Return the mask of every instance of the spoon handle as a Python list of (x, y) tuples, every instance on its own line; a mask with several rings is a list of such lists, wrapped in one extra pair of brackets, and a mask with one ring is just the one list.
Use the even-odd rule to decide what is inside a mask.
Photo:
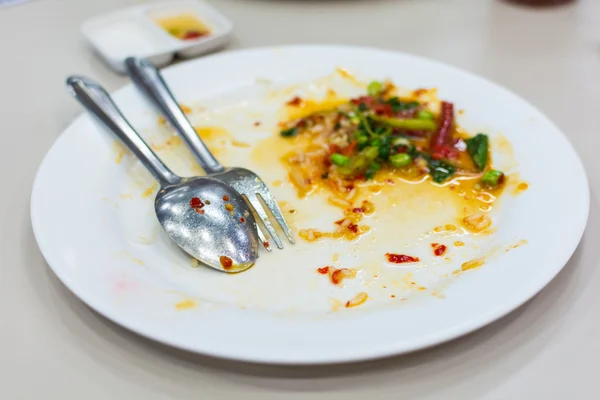
[(126, 70), (134, 83), (165, 117), (168, 122), (173, 126), (184, 139), (192, 150), (197, 159), (204, 171), (208, 174), (218, 173), (225, 169), (216, 159), (198, 135), (193, 127), (179, 106), (157, 68), (147, 60), (130, 57), (125, 60)]
[(133, 153), (140, 161), (159, 182), (162, 187), (179, 183), (181, 178), (171, 172), (137, 133), (125, 118), (120, 111), (109, 95), (99, 84), (88, 78), (80, 76), (72, 76), (67, 79), (66, 83), (72, 95), (94, 116), (106, 127), (116, 135)]

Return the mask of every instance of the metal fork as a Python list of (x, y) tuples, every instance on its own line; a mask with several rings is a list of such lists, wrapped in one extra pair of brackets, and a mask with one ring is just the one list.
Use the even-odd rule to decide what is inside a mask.
[[(198, 135), (192, 125), (184, 114), (157, 68), (147, 60), (130, 57), (125, 62), (127, 71), (134, 83), (164, 116), (174, 129), (181, 135), (196, 157), (201, 166), (208, 176), (212, 176), (229, 184), (243, 196), (258, 217), (269, 236), (273, 238), (278, 248), (283, 249), (283, 244), (271, 222), (268, 215), (263, 206), (264, 203), (292, 245), (295, 242), (291, 231), (277, 202), (262, 179), (252, 171), (237, 167), (225, 168), (218, 162)], [(269, 243), (259, 226), (258, 233), (266, 249), (271, 250)]]

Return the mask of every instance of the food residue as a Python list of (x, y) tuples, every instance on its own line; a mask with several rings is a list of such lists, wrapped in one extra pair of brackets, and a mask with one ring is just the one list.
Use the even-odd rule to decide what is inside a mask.
[(181, 137), (177, 136), (171, 136), (171, 137), (164, 142), (165, 143), (157, 144), (152, 144), (151, 147), (154, 151), (162, 151), (174, 148), (179, 146), (183, 144), (183, 140)]
[(385, 255), (388, 261), (389, 262), (398, 264), (405, 263), (409, 263), (418, 262), (421, 260), (417, 257), (414, 257), (402, 254), (400, 254), (386, 253)]
[(514, 194), (518, 194), (527, 190), (529, 187), (528, 183), (524, 182), (520, 182), (516, 187), (514, 191)]
[(297, 96), (293, 98), (286, 103), (289, 106), (298, 107), (302, 105), (303, 103), (302, 99), (299, 97)]
[(224, 202), (225, 201), (229, 201), (230, 200), (229, 196), (225, 195), (223, 197)]
[(329, 266), (317, 268), (317, 273), (324, 275), (328, 275), (331, 282), (335, 285), (339, 285), (343, 279), (352, 279), (356, 277), (356, 271), (352, 269), (345, 268), (339, 269)]
[(190, 200), (190, 207), (200, 214), (204, 214), (204, 210), (201, 208), (203, 208), (205, 204), (197, 197), (195, 197)]
[(324, 274), (322, 275), (328, 274), (329, 270), (330, 267), (328, 266), (324, 267), (322, 267), (317, 269), (317, 272), (320, 274)]
[(196, 302), (192, 300), (188, 299), (187, 299), (175, 304), (175, 308), (178, 310), (184, 310), (194, 308), (196, 307)]
[(492, 223), (491, 219), (487, 215), (483, 213), (477, 213), (464, 217), (462, 221), (464, 226), (471, 231), (477, 233), (481, 232), (488, 228)]
[(360, 292), (354, 297), (345, 304), (345, 307), (348, 308), (355, 307), (365, 303), (368, 298), (368, 294), (365, 292)]
[(461, 265), (461, 271), (465, 271), (479, 267), (485, 264), (485, 259), (481, 258), (477, 259), (476, 259), (465, 262)]
[(443, 244), (436, 243), (432, 243), (431, 246), (433, 249), (434, 255), (438, 257), (443, 256), (445, 253), (448, 247)]
[(145, 198), (150, 197), (156, 188), (157, 188), (157, 184), (155, 183), (150, 187), (148, 188), (142, 193), (142, 197)]
[(332, 233), (309, 228), (299, 231), (300, 238), (311, 242), (324, 238), (345, 238), (353, 240), (370, 229), (347, 217), (349, 212), (363, 213), (363, 206), (354, 204), (366, 193), (380, 191), (383, 184), (392, 185), (399, 181), (418, 184), (431, 182), (443, 190), (450, 190), (463, 202), (461, 223), (472, 232), (482, 232), (491, 226), (491, 220), (486, 214), (505, 187), (506, 178), (503, 172), (493, 168), (488, 134), (470, 135), (456, 123), (454, 104), (444, 101), (432, 102), (435, 89), (419, 89), (406, 96), (399, 96), (393, 83), (373, 81), (368, 85), (366, 94), (351, 99), (335, 98), (329, 93), (321, 104), (313, 100), (295, 96), (286, 102), (289, 118), (281, 123), (280, 137), (292, 148), (281, 159), (288, 172), (288, 178), (301, 198), (326, 189), (331, 194), (328, 203), (344, 210), (345, 218), (336, 222), (338, 226)]
[(227, 270), (231, 269), (233, 266), (233, 261), (230, 257), (224, 256), (220, 256), (219, 260), (222, 267)]
[(210, 29), (192, 14), (184, 14), (176, 16), (168, 17), (155, 20), (157, 24), (175, 38), (182, 40), (193, 40), (210, 35)]
[(344, 203), (340, 206), (347, 207), (344, 211), (344, 217), (334, 222), (337, 226), (333, 232), (324, 232), (314, 229), (303, 229), (299, 231), (298, 235), (303, 239), (309, 242), (319, 241), (322, 238), (332, 238), (337, 239), (344, 238), (350, 241), (356, 240), (360, 236), (370, 231), (370, 227), (366, 225), (359, 225), (365, 215), (371, 215), (374, 211), (374, 205), (365, 199), (359, 207), (354, 207), (349, 203)]

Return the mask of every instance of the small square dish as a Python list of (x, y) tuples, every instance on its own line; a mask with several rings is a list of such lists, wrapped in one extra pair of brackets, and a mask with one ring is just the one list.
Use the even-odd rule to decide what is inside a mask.
[(177, 56), (188, 58), (197, 56), (224, 46), (229, 40), (232, 30), (232, 23), (214, 8), (200, 0), (181, 0), (177, 1), (152, 3), (133, 7), (96, 17), (83, 23), (82, 32), (88, 42), (99, 56), (114, 70), (121, 73), (125, 72), (124, 60), (130, 56), (145, 57), (158, 67), (166, 66)]

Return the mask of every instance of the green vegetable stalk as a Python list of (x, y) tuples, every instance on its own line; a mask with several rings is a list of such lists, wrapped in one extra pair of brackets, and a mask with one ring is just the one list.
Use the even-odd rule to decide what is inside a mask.
[(437, 125), (435, 121), (431, 120), (421, 119), (406, 119), (390, 118), (374, 115), (370, 117), (376, 121), (381, 123), (386, 124), (392, 127), (412, 131), (433, 131), (437, 129)]
[(434, 120), (435, 118), (434, 114), (432, 112), (425, 110), (420, 110), (417, 114), (418, 119), (427, 120)]
[(377, 158), (379, 154), (379, 149), (375, 147), (369, 146), (364, 149), (359, 153), (351, 158), (350, 158), (348, 162), (342, 166), (339, 166), (338, 171), (342, 176), (351, 177), (357, 176), (365, 172), (370, 166)]

